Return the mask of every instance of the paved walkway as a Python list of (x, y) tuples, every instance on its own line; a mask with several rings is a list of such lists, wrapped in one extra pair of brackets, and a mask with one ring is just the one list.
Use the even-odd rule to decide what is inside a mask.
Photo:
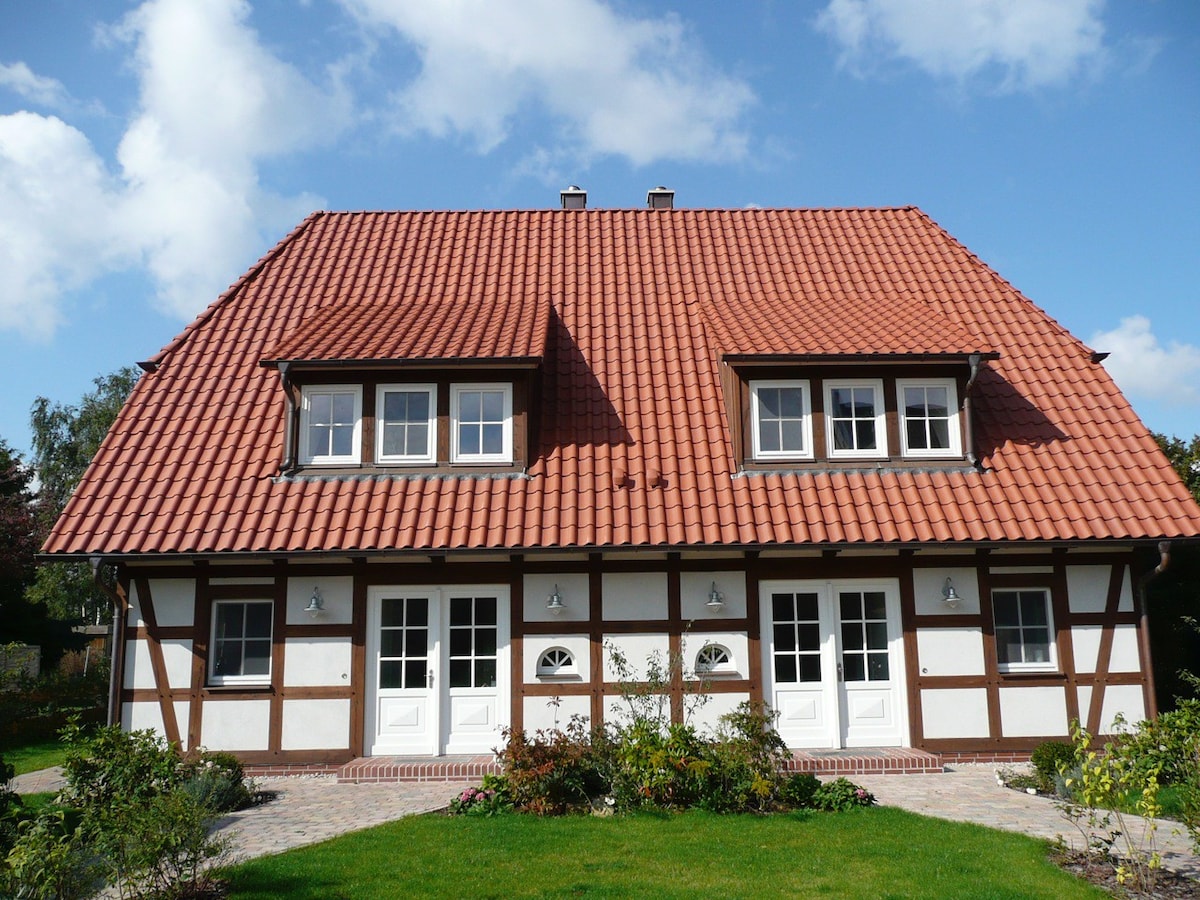
[[(260, 789), (278, 793), (274, 801), (224, 817), (217, 827), (235, 837), (237, 857), (246, 858), (269, 854), (322, 841), (348, 831), (369, 827), (408, 815), (440, 809), (463, 787), (463, 783), (415, 782), (371, 784), (338, 784), (332, 775), (257, 779)], [(963, 765), (941, 775), (858, 775), (852, 779), (871, 790), (882, 805), (895, 806), (917, 813), (1052, 839), (1060, 835), (1074, 846), (1081, 845), (1081, 836), (1049, 799), (1019, 792), (997, 785), (994, 765)], [(1160, 822), (1156, 839), (1166, 867), (1200, 879), (1200, 860), (1190, 852), (1189, 841), (1176, 822)], [(14, 789), (21, 792), (58, 790), (62, 785), (61, 771), (47, 770), (14, 778)]]

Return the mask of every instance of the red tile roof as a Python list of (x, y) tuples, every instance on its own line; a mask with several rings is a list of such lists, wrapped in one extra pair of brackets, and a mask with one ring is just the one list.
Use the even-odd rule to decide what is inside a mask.
[[(916, 208), (857, 210), (744, 210), (317, 213), (310, 216), (155, 358), (157, 370), (143, 377), (43, 548), (59, 555), (516, 548), (1133, 540), (1200, 536), (1200, 511), (1105, 371), (1084, 346)], [(439, 358), (446, 355), (536, 357), (543, 354), (541, 427), (524, 477), (279, 477), (285, 405), (277, 373), (258, 364), (269, 359)], [(747, 474), (736, 470), (720, 379), (722, 354), (961, 354), (999, 352), (982, 371), (974, 392), (977, 442), (988, 471), (817, 471)]]

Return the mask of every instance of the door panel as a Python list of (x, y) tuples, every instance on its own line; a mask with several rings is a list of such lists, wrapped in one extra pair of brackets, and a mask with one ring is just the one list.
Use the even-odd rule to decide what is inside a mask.
[(779, 712), (778, 730), (787, 745), (796, 748), (828, 748), (902, 745), (906, 740), (902, 677), (903, 665), (896, 582), (875, 583), (844, 580), (836, 582), (765, 582), (760, 586), (767, 701)]
[(434, 754), (438, 752), (440, 707), (437, 696), (436, 666), (440, 628), (440, 602), (436, 593), (406, 593), (383, 593), (370, 605), (368, 625), (375, 651), (368, 660), (368, 696), (374, 725), (368, 724), (367, 744), (371, 755), (404, 754)]

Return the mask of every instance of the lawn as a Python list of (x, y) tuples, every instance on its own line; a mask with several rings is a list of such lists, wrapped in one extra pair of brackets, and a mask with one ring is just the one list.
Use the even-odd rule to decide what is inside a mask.
[(490, 819), (433, 814), (405, 819), (276, 856), (253, 860), (231, 869), (231, 900), (285, 897), (330, 900), (399, 897), (700, 897), (939, 898), (1002, 900), (1006, 898), (1105, 898), (1105, 893), (1059, 870), (1047, 859), (1047, 843), (1016, 834), (928, 818), (889, 808), (868, 808), (841, 814), (801, 813), (764, 817), (745, 815), (718, 816), (697, 812), (667, 815), (647, 814), (616, 818), (503, 816)]
[(0, 754), (6, 762), (14, 766), (15, 774), (19, 775), (46, 768), (62, 765), (65, 758), (67, 746), (55, 738), (47, 738), (41, 740), (0, 749)]

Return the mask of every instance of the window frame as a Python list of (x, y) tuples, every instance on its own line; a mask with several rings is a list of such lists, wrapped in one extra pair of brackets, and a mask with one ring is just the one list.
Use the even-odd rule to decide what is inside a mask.
[[(579, 679), (579, 672), (575, 654), (567, 648), (560, 645), (556, 645), (548, 648), (538, 655), (535, 672), (537, 678), (546, 680), (563, 679)], [(552, 653), (565, 654), (566, 660), (555, 665), (548, 664), (548, 658)]]
[[(807, 379), (756, 379), (749, 382), (751, 414), (751, 438), (752, 458), (756, 461), (785, 460), (813, 460), (815, 456), (811, 382)], [(763, 450), (760, 445), (761, 402), (759, 398), (759, 389), (771, 389), (791, 388), (801, 390), (802, 414), (801, 428), (806, 450), (798, 452), (791, 450)]]
[[(884, 382), (882, 378), (840, 378), (823, 380), (823, 418), (826, 441), (827, 458), (832, 460), (849, 459), (883, 459), (889, 456), (889, 447)], [(834, 445), (836, 420), (832, 411), (832, 394), (835, 389), (847, 389), (871, 388), (875, 395), (875, 412), (872, 420), (875, 427), (876, 447), (872, 449), (837, 450)]]
[[(697, 677), (703, 678), (727, 676), (738, 674), (733, 653), (727, 645), (713, 641), (708, 641), (697, 652), (693, 662), (693, 671)], [(715, 651), (724, 655), (724, 660), (701, 666), (701, 656)]]
[[(1059, 666), (1057, 648), (1056, 631), (1054, 622), (1052, 589), (1045, 586), (1031, 585), (1029, 586), (996, 588), (991, 591), (993, 637), (996, 644), (996, 652), (997, 668), (999, 672), (1012, 674), (1025, 673), (1058, 672)], [(1020, 596), (1027, 593), (1041, 593), (1045, 605), (1047, 638), (1047, 652), (1048, 660), (1043, 662), (1000, 662), (1000, 630), (1011, 631), (1012, 626), (996, 626), (996, 597), (1002, 594), (1012, 594), (1017, 596), (1018, 621), (1021, 622)], [(1016, 629), (1021, 635), (1020, 647), (1024, 658), (1026, 645), (1024, 634), (1027, 626), (1019, 624)]]
[[(375, 449), (375, 462), (380, 465), (433, 465), (437, 464), (438, 446), (438, 386), (434, 383), (398, 383), (377, 384), (374, 417)], [(397, 393), (426, 393), (429, 399), (429, 415), (427, 421), (428, 435), (427, 452), (422, 455), (384, 454), (384, 444), (386, 419), (384, 418), (385, 394), (390, 392)]]
[[(963, 456), (962, 441), (957, 385), (957, 380), (953, 378), (896, 378), (896, 390), (898, 429), (902, 455), (907, 458), (938, 458), (945, 459)], [(908, 446), (908, 419), (904, 393), (906, 388), (929, 388), (939, 387), (947, 389), (948, 409), (947, 423), (950, 447), (945, 449), (913, 449)], [(919, 421), (930, 422), (929, 416), (925, 416)]]
[[(273, 600), (266, 599), (213, 600), (209, 636), (208, 684), (214, 686), (247, 685), (270, 685), (272, 676), (272, 660), (274, 653), (275, 605)], [(219, 610), (223, 607), (240, 606), (247, 608), (254, 605), (266, 606), (270, 612), (270, 622), (267, 635), (270, 645), (267, 657), (267, 673), (227, 675), (215, 673), (220, 656), (216, 651), (218, 639), (217, 629), (220, 617)], [(243, 644), (241, 669), (245, 669), (245, 644), (248, 639), (245, 632), (245, 622), (246, 614), (244, 608), (242, 633), (238, 640)], [(249, 640), (263, 640), (259, 635)], [(226, 637), (220, 640), (231, 640)]]
[[(513, 436), (514, 424), (513, 401), (513, 382), (469, 382), (450, 384), (449, 426), (450, 430), (450, 465), (472, 464), (512, 465), (514, 459)], [(474, 391), (500, 391), (503, 395), (502, 448), (501, 453), (463, 453), (460, 449), (460, 408), (462, 394)]]
[[(363, 389), (361, 384), (314, 384), (301, 386), (299, 452), (299, 461), (300, 465), (327, 466), (357, 464), (361, 462), (362, 454), (363, 405), (362, 401)], [(354, 404), (354, 423), (352, 441), (352, 449), (350, 454), (316, 454), (312, 452), (309, 430), (311, 422), (311, 411), (313, 396), (326, 395), (352, 394)]]

